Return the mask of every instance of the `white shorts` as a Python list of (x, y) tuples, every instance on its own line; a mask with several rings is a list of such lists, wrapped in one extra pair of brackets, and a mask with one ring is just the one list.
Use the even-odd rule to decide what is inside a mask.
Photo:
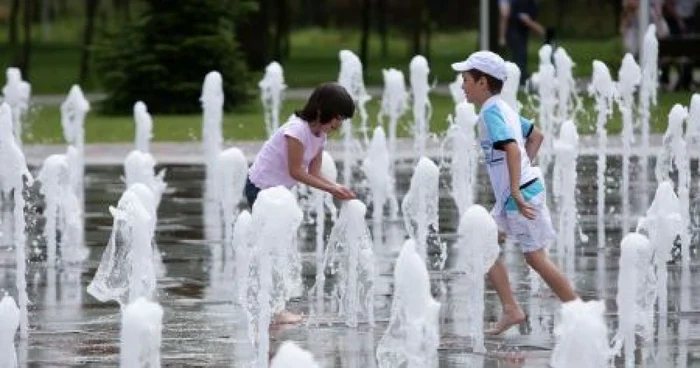
[(536, 213), (535, 219), (531, 220), (527, 219), (516, 209), (508, 208), (502, 211), (500, 215), (494, 217), (499, 227), (499, 230), (504, 232), (516, 242), (524, 253), (526, 253), (546, 248), (552, 241), (556, 239), (556, 234), (553, 227), (549, 210), (546, 204), (546, 191), (542, 191), (530, 198), (525, 197), (527, 202), (534, 208)]

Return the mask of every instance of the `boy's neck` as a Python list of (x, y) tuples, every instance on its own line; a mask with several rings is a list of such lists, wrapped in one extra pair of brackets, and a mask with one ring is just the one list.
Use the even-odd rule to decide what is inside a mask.
[(490, 100), (491, 100), (495, 97), (500, 96), (500, 94), (487, 94), (482, 99), (473, 102), (476, 107), (477, 107), (480, 111), (484, 105)]

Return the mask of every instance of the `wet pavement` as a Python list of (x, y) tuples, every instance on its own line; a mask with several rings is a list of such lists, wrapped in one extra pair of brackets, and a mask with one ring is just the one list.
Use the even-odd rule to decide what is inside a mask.
[[(204, 175), (202, 165), (168, 165), (166, 179), (168, 187), (160, 206), (156, 236), (168, 273), (158, 280), (158, 300), (164, 310), (161, 357), (162, 365), (168, 367), (244, 367), (253, 354), (246, 332), (245, 314), (234, 302), (231, 278), (221, 262), (213, 260), (211, 254), (218, 244), (204, 229), (209, 220), (203, 213), (202, 193)], [(30, 336), (28, 341), (17, 341), (21, 367), (118, 366), (120, 313), (117, 303), (100, 303), (84, 291), (95, 272), (111, 230), (112, 220), (107, 207), (115, 204), (124, 189), (121, 167), (108, 164), (86, 167), (86, 239), (91, 250), (90, 259), (79, 265), (64, 265), (50, 270), (40, 261), (30, 262), (27, 275), (30, 310)], [(554, 344), (553, 329), (561, 304), (546, 287), (534, 289), (522, 256), (512, 244), (504, 252), (516, 297), (529, 315), (529, 324), (512, 329), (503, 337), (487, 338), (487, 354), (472, 353), (464, 324), (465, 287), (453, 267), (458, 250), (453, 248), (458, 219), (456, 209), (447, 189), (440, 194), (440, 238), (448, 244), (449, 257), (445, 270), (430, 270), (433, 294), (442, 303), (439, 358), (441, 367), (546, 367)], [(384, 239), (375, 242), (377, 269), (375, 308), (376, 326), (361, 324), (356, 328), (348, 327), (330, 312), (320, 315), (318, 324), (273, 327), (271, 331), (273, 350), (284, 340), (293, 340), (311, 351), (323, 367), (376, 367), (374, 352), (389, 319), (393, 281), (393, 266), (405, 234), (402, 221), (383, 222)], [(617, 325), (616, 303), (619, 245), (622, 233), (619, 227), (619, 199), (614, 186), (608, 195), (607, 248), (598, 251), (595, 241), (595, 157), (587, 156), (579, 159), (578, 205), (582, 232), (592, 240), (578, 243), (574, 262), (565, 271), (584, 300), (601, 299), (605, 301), (607, 322), (612, 336)], [(697, 257), (694, 251), (690, 269), (684, 273), (679, 263), (669, 265), (669, 313), (667, 321), (658, 324), (657, 338), (638, 352), (640, 367), (700, 367), (700, 283)], [(300, 246), (305, 260), (304, 283), (308, 291), (314, 281), (314, 226), (306, 222), (300, 230)], [(14, 255), (11, 249), (0, 248), (0, 284), (14, 297)], [(500, 307), (495, 292), (488, 286), (486, 296), (486, 322), (495, 322)], [(405, 194), (410, 178), (411, 161), (404, 161), (399, 167), (398, 183), (399, 199)], [(634, 171), (632, 178), (632, 212), (640, 215), (641, 179)], [(478, 203), (491, 204), (487, 178), (480, 172)], [(310, 299), (302, 297), (289, 303), (292, 310), (308, 313)], [(609, 176), (616, 177), (620, 159), (611, 156)], [(693, 163), (693, 186), (690, 198), (697, 197), (697, 163)], [(556, 225), (556, 207), (552, 207)]]

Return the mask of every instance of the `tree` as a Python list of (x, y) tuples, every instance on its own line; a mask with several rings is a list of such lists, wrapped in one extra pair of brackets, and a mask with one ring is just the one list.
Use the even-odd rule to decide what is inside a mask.
[(9, 17), (9, 27), (8, 34), (9, 48), (12, 55), (13, 64), (17, 64), (19, 62), (20, 58), (18, 50), (19, 46), (19, 30), (18, 26), (19, 22), (20, 4), (20, 0), (13, 0), (11, 4), (10, 12)]
[(85, 0), (86, 8), (86, 20), (83, 33), (83, 47), (80, 64), (79, 79), (80, 83), (83, 84), (87, 77), (89, 71), (90, 51), (91, 49), (95, 31), (95, 21), (99, 4), (99, 0)]
[(208, 72), (215, 70), (221, 72), (225, 97), (225, 108), (229, 109), (249, 99), (248, 89), (250, 80), (246, 66), (235, 39), (236, 4), (232, 1), (212, 0), (167, 1), (159, 0), (146, 0), (143, 14), (131, 24), (123, 25), (115, 32), (105, 36), (95, 46), (95, 57), (97, 72), (107, 93), (107, 97), (102, 107), (108, 113), (131, 113), (134, 102), (141, 100), (147, 103), (152, 113), (193, 113), (201, 111), (200, 97), (203, 80)]
[(246, 9), (247, 15), (237, 22), (237, 26), (236, 33), (239, 44), (246, 57), (247, 64), (249, 68), (258, 70), (264, 68), (270, 61), (270, 41), (271, 37), (270, 32), (270, 0), (258, 0), (257, 4), (252, 3), (250, 9)]
[(377, 0), (377, 12), (376, 10), (377, 18), (377, 29), (379, 34), (380, 40), (380, 53), (383, 59), (388, 56), (388, 41), (387, 18), (387, 0)]
[(24, 2), (23, 32), (24, 37), (21, 56), (21, 60), (18, 64), (18, 66), (22, 71), (23, 78), (26, 80), (29, 80), (29, 68), (30, 64), (32, 39), (31, 35), (32, 31), (32, 23), (33, 7), (34, 3), (32, 1)]
[(371, 15), (371, 0), (362, 0), (362, 29), (360, 47), (360, 58), (363, 65), (366, 70), (368, 68), (369, 52), (369, 39), (370, 35)]

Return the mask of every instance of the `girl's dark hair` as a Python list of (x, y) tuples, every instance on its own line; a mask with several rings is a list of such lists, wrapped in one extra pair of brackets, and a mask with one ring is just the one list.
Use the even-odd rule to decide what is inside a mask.
[(325, 83), (315, 88), (303, 109), (295, 112), (298, 117), (310, 123), (318, 121), (321, 125), (330, 123), (332, 119), (339, 117), (343, 120), (354, 117), (355, 105), (350, 95), (345, 88), (335, 83)]
[(501, 93), (503, 86), (504, 82), (492, 76), (477, 69), (471, 69), (466, 71), (468, 73), (473, 77), (474, 81), (478, 81), (482, 77), (486, 78), (489, 91), (493, 94), (497, 94)]

